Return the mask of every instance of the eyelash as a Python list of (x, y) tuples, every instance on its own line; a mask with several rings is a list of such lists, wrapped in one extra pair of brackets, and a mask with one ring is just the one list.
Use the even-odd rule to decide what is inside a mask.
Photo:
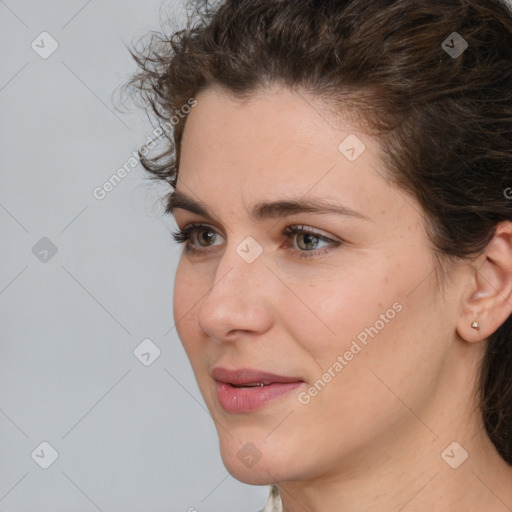
[[(215, 230), (206, 224), (198, 223), (193, 223), (188, 225), (183, 229), (177, 229), (171, 234), (174, 241), (178, 243), (186, 243), (185, 248), (187, 253), (198, 254), (205, 254), (210, 252), (211, 248), (199, 249), (190, 243), (193, 234), (203, 230), (209, 230), (215, 232)], [(289, 226), (284, 229), (283, 233), (288, 237), (298, 234), (310, 234), (315, 236), (319, 241), (330, 242), (332, 246), (337, 247), (343, 243), (327, 238), (311, 228), (301, 225), (298, 226)], [(303, 250), (292, 249), (292, 252), (297, 253), (299, 257), (308, 258), (329, 252), (329, 249), (307, 251)]]

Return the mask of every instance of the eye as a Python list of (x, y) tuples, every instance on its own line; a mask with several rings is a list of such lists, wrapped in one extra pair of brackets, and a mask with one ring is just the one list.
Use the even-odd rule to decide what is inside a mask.
[[(289, 239), (296, 240), (292, 247), (292, 252), (301, 257), (311, 257), (331, 251), (329, 247), (339, 247), (343, 242), (330, 239), (312, 228), (305, 226), (289, 226), (284, 229), (283, 234)], [(185, 250), (187, 253), (200, 254), (205, 254), (211, 251), (215, 245), (221, 245), (214, 243), (219, 235), (213, 228), (205, 224), (199, 223), (192, 223), (182, 229), (178, 229), (172, 233), (173, 239), (178, 243), (185, 243)], [(320, 243), (327, 244), (327, 248), (324, 246), (319, 247)]]
[(218, 235), (214, 229), (204, 224), (198, 223), (193, 223), (188, 225), (182, 230), (178, 229), (172, 233), (173, 239), (178, 243), (185, 243), (186, 250), (192, 252), (207, 252), (203, 249), (197, 248), (194, 242), (198, 243), (200, 247), (206, 248), (211, 247), (210, 243), (214, 241)]
[[(309, 257), (330, 252), (324, 248), (331, 246), (338, 247), (343, 242), (336, 241), (324, 236), (312, 228), (300, 225), (302, 226), (289, 226), (285, 228), (284, 233), (288, 238), (295, 239), (295, 242), (299, 250), (297, 251), (301, 257)], [(322, 246), (323, 250), (318, 250), (320, 242), (327, 245)]]

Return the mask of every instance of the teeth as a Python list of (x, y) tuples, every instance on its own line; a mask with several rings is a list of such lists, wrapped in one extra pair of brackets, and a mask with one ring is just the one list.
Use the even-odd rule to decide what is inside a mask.
[(252, 384), (240, 385), (235, 385), (233, 384), (234, 387), (242, 388), (243, 387), (261, 387), (267, 385), (263, 383), (250, 383)]

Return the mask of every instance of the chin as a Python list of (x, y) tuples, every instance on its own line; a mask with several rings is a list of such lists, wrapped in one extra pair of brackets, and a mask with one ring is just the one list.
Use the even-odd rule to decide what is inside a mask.
[(244, 442), (234, 436), (231, 438), (228, 434), (224, 434), (220, 439), (220, 452), (223, 463), (226, 468), (231, 475), (238, 480), (244, 483), (252, 485), (269, 485), (289, 478), (290, 465), (285, 455), (282, 451), (282, 443), (279, 450), (265, 442), (265, 438), (248, 438)]
[(252, 466), (247, 466), (238, 459), (236, 451), (225, 454), (221, 450), (221, 455), (224, 465), (229, 473), (236, 479), (246, 484), (253, 485), (270, 485), (282, 480), (282, 468), (277, 467), (273, 464), (269, 465), (265, 463), (263, 458)]

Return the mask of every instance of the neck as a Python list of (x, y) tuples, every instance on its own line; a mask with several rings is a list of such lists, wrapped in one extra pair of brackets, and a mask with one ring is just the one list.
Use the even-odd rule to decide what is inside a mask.
[(374, 510), (381, 512), (429, 512), (433, 510), (456, 512), (501, 512), (512, 511), (512, 466), (507, 464), (497, 451), (486, 433), (479, 408), (475, 404), (475, 391), (466, 380), (467, 369), (452, 373), (421, 411), (411, 413), (407, 422), (403, 422), (390, 433), (365, 446), (364, 452), (348, 458), (334, 470), (309, 480), (288, 481), (277, 484), (285, 512), (318, 512), (328, 510), (359, 512)]
[[(420, 446), (409, 446), (409, 451), (400, 455), (391, 449), (379, 463), (361, 464), (360, 468), (328, 475), (308, 482), (285, 482), (278, 485), (284, 512), (318, 512), (328, 510), (359, 512), (378, 510), (382, 512), (395, 512), (402, 509), (408, 512), (423, 512), (437, 510), (456, 512), (482, 511), (491, 512), (504, 512), (512, 509), (512, 466), (507, 465), (494, 448), (485, 431), (481, 430), (472, 437), (455, 431), (452, 437), (433, 440), (427, 435)], [(461, 456), (460, 447), (445, 451), (455, 438), (468, 453), (468, 457), (457, 469), (453, 469), (446, 461), (456, 466)], [(444, 458), (440, 457), (444, 450)]]

